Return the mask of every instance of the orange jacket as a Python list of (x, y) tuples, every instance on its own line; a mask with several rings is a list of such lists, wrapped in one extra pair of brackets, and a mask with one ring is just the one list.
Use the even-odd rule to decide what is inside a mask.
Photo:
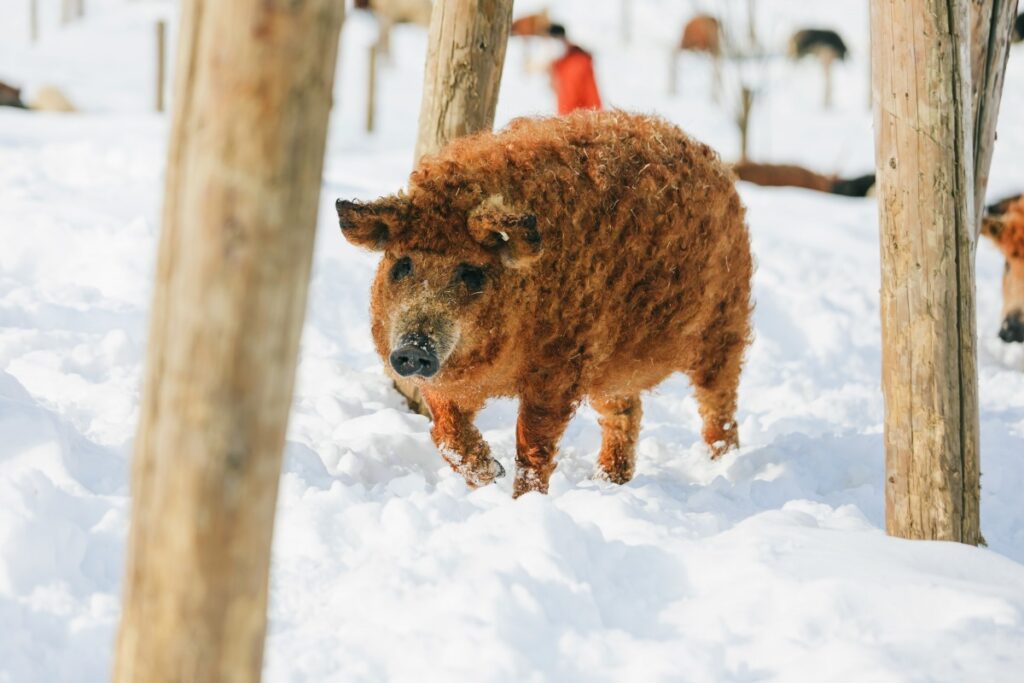
[(571, 45), (564, 56), (552, 63), (551, 69), (552, 81), (556, 94), (559, 114), (566, 114), (576, 109), (601, 109), (601, 101), (594, 75), (592, 59), (588, 53), (575, 45)]

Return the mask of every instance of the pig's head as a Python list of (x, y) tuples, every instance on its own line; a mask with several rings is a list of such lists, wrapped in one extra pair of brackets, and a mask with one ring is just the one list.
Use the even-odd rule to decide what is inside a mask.
[(1024, 199), (1018, 203), (1010, 205), (1008, 211), (1000, 215), (990, 215), (985, 217), (982, 224), (982, 233), (991, 239), (1001, 251), (1006, 259), (1003, 280), (1003, 318), (999, 334), (1000, 338), (1007, 342), (1024, 342)]
[(372, 332), (377, 350), (394, 374), (426, 382), (462, 377), (466, 370), (495, 360), (515, 332), (508, 323), (517, 313), (509, 309), (531, 266), (541, 253), (541, 238), (535, 217), (524, 208), (509, 206), (498, 194), (483, 198), (463, 207), (448, 205), (438, 208), (401, 194), (366, 203), (338, 200), (337, 209), (343, 236), (354, 245), (383, 253), (371, 291)]

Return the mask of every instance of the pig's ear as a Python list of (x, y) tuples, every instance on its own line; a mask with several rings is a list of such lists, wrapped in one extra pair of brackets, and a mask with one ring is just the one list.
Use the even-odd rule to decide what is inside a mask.
[(336, 205), (340, 225), (343, 236), (352, 244), (369, 250), (378, 251), (386, 249), (389, 243), (399, 234), (405, 221), (407, 208), (407, 202), (400, 197), (390, 196), (368, 203), (338, 199)]
[(486, 249), (498, 253), (506, 266), (513, 268), (525, 268), (538, 259), (542, 252), (542, 240), (534, 214), (508, 207), (500, 195), (491, 195), (470, 212), (468, 219), (469, 232), (473, 239)]
[(981, 233), (998, 243), (1005, 227), (1005, 223), (1002, 217), (985, 216), (982, 221), (982, 228)]

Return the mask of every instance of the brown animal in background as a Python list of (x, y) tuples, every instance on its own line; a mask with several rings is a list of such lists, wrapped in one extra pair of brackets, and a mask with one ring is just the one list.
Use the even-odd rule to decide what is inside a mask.
[(376, 47), (379, 54), (386, 57), (390, 57), (390, 36), (394, 25), (399, 24), (409, 23), (425, 27), (429, 27), (432, 10), (432, 0), (356, 0), (355, 7), (359, 9), (364, 9), (373, 13), (377, 19), (379, 31)]
[(982, 223), (982, 233), (991, 239), (1003, 254), (1006, 260), (1003, 279), (1003, 318), (999, 335), (1004, 342), (1024, 342), (1024, 197), (1019, 195), (1000, 202), (988, 208)]
[(845, 179), (830, 175), (824, 175), (796, 165), (778, 164), (762, 164), (751, 162), (738, 162), (732, 165), (732, 170), (740, 180), (767, 187), (795, 187), (852, 197), (866, 197), (875, 184), (875, 175), (871, 174)]
[(21, 99), (21, 90), (0, 81), (0, 106), (8, 106), (18, 108), (25, 108), (25, 105)]
[(706, 53), (715, 56), (722, 55), (722, 31), (720, 22), (716, 17), (709, 15), (698, 15), (685, 24), (679, 47), (680, 50)]
[(681, 52), (688, 51), (707, 54), (712, 58), (711, 98), (716, 102), (720, 101), (722, 86), (722, 59), (724, 48), (722, 26), (718, 19), (709, 15), (698, 15), (685, 24), (681, 40), (671, 54), (669, 74), (669, 94), (674, 95), (678, 89), (678, 62)]
[(578, 405), (586, 398), (599, 413), (603, 436), (598, 461), (604, 477), (621, 484), (632, 478), (641, 416), (640, 394), (678, 370), (690, 375), (713, 458), (738, 445), (735, 412), (742, 357), (750, 336), (750, 284), (752, 264), (743, 210), (730, 173), (712, 149), (659, 118), (615, 112), (580, 111), (560, 118), (518, 119), (500, 133), (482, 133), (457, 140), (436, 156), (424, 158), (412, 173), (408, 191), (366, 204), (339, 200), (337, 206), (343, 234), (351, 243), (384, 253), (372, 287), (371, 312), (373, 341), (391, 373), (415, 379), (435, 416), (432, 435), (444, 459), (473, 486), (485, 485), (505, 473), (473, 424), (473, 417), (490, 397), (519, 397), (515, 494), (547, 490), (558, 442)]
[(534, 37), (547, 36), (551, 23), (548, 9), (538, 13), (524, 16), (514, 20), (511, 25), (511, 35), (521, 37)]
[(731, 167), (739, 179), (759, 185), (775, 187), (788, 186), (816, 190), (822, 192), (832, 192), (834, 177), (826, 176), (795, 165), (769, 164), (761, 164), (750, 162), (738, 162)]
[(549, 30), (552, 25), (550, 18), (549, 11), (545, 10), (539, 13), (523, 16), (513, 21), (510, 30), (510, 35), (522, 38), (522, 47), (523, 69), (527, 73), (544, 71), (548, 68), (547, 64), (534, 63), (531, 58), (533, 38), (549, 37)]

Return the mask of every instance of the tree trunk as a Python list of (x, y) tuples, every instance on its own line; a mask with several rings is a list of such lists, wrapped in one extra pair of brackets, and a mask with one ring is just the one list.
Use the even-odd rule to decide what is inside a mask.
[(375, 128), (376, 99), (379, 44), (375, 42), (368, 49), (367, 93), (366, 100), (365, 131), (371, 134)]
[(157, 21), (156, 26), (156, 72), (155, 95), (155, 111), (159, 113), (163, 113), (165, 109), (166, 69), (166, 21), (162, 19)]
[(628, 45), (631, 41), (632, 31), (632, 9), (631, 4), (633, 0), (620, 0), (620, 33), (621, 41), (624, 45)]
[(971, 58), (975, 177), (974, 182), (975, 204), (975, 239), (980, 235), (982, 214), (994, 147), (996, 126), (1004, 82), (1005, 71), (1018, 4), (1017, 0), (973, 0), (971, 4)]
[(38, 42), (39, 38), (39, 25), (38, 0), (29, 0), (29, 14), (30, 36), (31, 42), (34, 43)]
[[(512, 0), (437, 0), (434, 5), (429, 31), (429, 42), (415, 156), (417, 161), (424, 155), (436, 153), (454, 138), (492, 128), (494, 119), (507, 42), (511, 27)], [(415, 412), (429, 416), (429, 408), (412, 382), (398, 381), (394, 384)]]
[(881, 296), (886, 464), (886, 524), (889, 534), (911, 538), (954, 540), (977, 545), (981, 540), (979, 513), (979, 452), (974, 290), (975, 184), (970, 65), (960, 47), (968, 44), (971, 35), (967, 0), (871, 0), (876, 146), (881, 237), (882, 283)]
[(188, 0), (183, 4), (163, 216), (144, 391), (133, 463), (133, 505), (123, 609), (114, 670), (114, 681), (256, 681), (260, 677), (265, 629), (269, 560), (279, 473), (305, 306), (337, 45), (343, 5), (335, 0)]
[(828, 110), (832, 109), (833, 99), (833, 68), (834, 58), (830, 52), (825, 54), (821, 58), (821, 62), (823, 69), (824, 90), (823, 97), (823, 109)]
[(415, 158), (437, 152), (446, 144), (457, 137), (492, 128), (512, 13), (512, 0), (440, 0), (434, 5), (429, 32), (429, 42)]
[(749, 135), (751, 114), (754, 101), (754, 93), (752, 89), (746, 85), (742, 85), (740, 91), (740, 100), (738, 104), (738, 108), (736, 121), (740, 135), (740, 143), (739, 162), (745, 162), (749, 161)]

